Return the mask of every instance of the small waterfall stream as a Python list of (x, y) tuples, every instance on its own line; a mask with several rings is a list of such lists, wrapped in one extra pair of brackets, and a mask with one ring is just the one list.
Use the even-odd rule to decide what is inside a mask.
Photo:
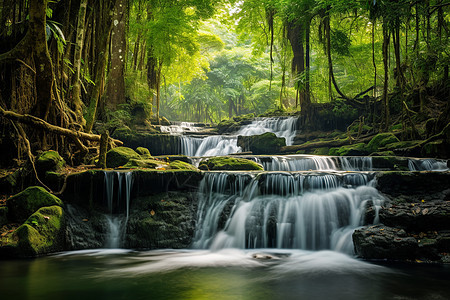
[[(200, 193), (197, 230), (195, 234), (193, 247), (217, 249), (226, 248), (289, 248), (311, 250), (329, 249), (349, 253), (353, 251), (351, 235), (355, 228), (364, 224), (364, 212), (367, 205), (380, 206), (384, 199), (374, 187), (373, 175), (369, 173), (336, 173), (332, 174), (316, 173), (303, 173), (269, 172), (258, 174), (245, 173), (241, 174), (211, 172), (207, 174), (200, 184)], [(370, 224), (374, 220), (368, 220)]]
[(225, 155), (233, 153), (237, 153), (241, 151), (240, 147), (237, 146), (237, 136), (241, 135), (246, 136), (262, 134), (266, 132), (273, 132), (279, 137), (286, 137), (286, 145), (291, 145), (295, 136), (298, 117), (290, 117), (286, 118), (260, 118), (247, 125), (240, 127), (242, 128), (233, 135), (221, 135), (205, 137), (204, 138), (193, 136), (181, 136), (181, 153), (188, 156), (210, 156)]
[[(105, 248), (119, 248), (121, 244), (126, 231), (126, 226), (129, 218), (130, 198), (133, 181), (132, 172), (106, 171), (104, 173), (105, 200), (107, 204), (108, 212), (105, 216), (108, 226), (107, 236), (105, 244)], [(114, 186), (116, 182), (117, 187)]]

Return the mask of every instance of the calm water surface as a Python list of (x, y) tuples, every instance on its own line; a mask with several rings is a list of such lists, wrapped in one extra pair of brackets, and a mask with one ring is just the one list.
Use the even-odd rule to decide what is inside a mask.
[(97, 250), (70, 252), (31, 260), (0, 260), (0, 299), (146, 299), (368, 299), (450, 299), (450, 266), (444, 266), (420, 264), (371, 264), (333, 251), (320, 251), (316, 252), (269, 249), (245, 251), (234, 249), (228, 249), (215, 252), (208, 251), (174, 250), (139, 252), (124, 250)]

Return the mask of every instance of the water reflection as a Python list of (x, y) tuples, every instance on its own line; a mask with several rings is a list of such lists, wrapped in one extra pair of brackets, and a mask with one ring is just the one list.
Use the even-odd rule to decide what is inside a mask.
[(385, 265), (368, 263), (337, 252), (329, 251), (309, 251), (274, 249), (257, 249), (249, 250), (225, 249), (215, 252), (204, 250), (173, 250), (140, 252), (112, 249), (66, 252), (58, 255), (31, 260), (0, 261), (0, 290), (4, 299), (184, 299), (448, 299), (450, 295), (450, 270), (448, 266), (425, 265)]

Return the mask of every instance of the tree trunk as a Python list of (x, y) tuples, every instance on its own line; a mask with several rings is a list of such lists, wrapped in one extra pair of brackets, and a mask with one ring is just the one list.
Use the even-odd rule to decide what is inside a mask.
[(389, 103), (388, 92), (389, 70), (389, 43), (390, 37), (389, 30), (387, 27), (387, 22), (383, 20), (383, 39), (382, 50), (383, 58), (384, 74), (383, 97), (383, 117), (384, 129), (388, 128), (390, 116)]
[(76, 33), (76, 37), (74, 58), (74, 72), (72, 92), (72, 101), (75, 114), (78, 122), (82, 124), (85, 122), (83, 118), (83, 103), (81, 99), (81, 84), (80, 80), (81, 66), (81, 62), (83, 46), (85, 30), (85, 21), (87, 6), (87, 0), (81, 0), (79, 9), (77, 25)]
[(47, 119), (52, 101), (52, 91), (54, 79), (53, 66), (48, 49), (46, 37), (46, 12), (48, 0), (35, 0), (29, 2), (30, 27), (30, 31), (33, 43), (32, 49), (36, 68), (36, 75), (35, 79), (36, 91), (36, 103), (35, 114), (44, 120), (48, 120)]
[(98, 104), (103, 92), (103, 85), (105, 77), (108, 54), (108, 47), (112, 25), (112, 19), (110, 13), (114, 7), (115, 0), (95, 1), (95, 12), (97, 15), (95, 30), (95, 37), (94, 41), (95, 43), (96, 57), (95, 64), (92, 69), (94, 70), (94, 81), (95, 85), (93, 88), (87, 113), (85, 117), (86, 123), (85, 131), (89, 133), (92, 129), (96, 119)]
[(297, 102), (299, 102), (301, 110), (306, 113), (309, 107), (309, 104), (306, 99), (305, 92), (305, 87), (300, 85), (300, 80), (299, 76), (305, 71), (305, 59), (303, 35), (304, 30), (301, 25), (300, 20), (295, 20), (286, 22), (287, 32), (287, 37), (290, 42), (293, 53), (293, 57), (291, 66), (292, 70), (292, 76), (297, 80), (296, 84), (296, 88), (298, 92), (298, 98)]
[[(342, 93), (338, 86), (334, 76), (332, 59), (331, 52), (331, 34), (330, 21), (330, 17), (329, 12), (330, 8), (327, 8), (327, 11), (324, 20), (324, 26), (326, 43), (327, 57), (329, 72), (329, 85), (331, 81), (336, 91), (341, 97), (345, 99), (350, 99)], [(331, 96), (331, 86), (329, 86), (330, 94)]]
[(117, 0), (115, 4), (113, 16), (113, 27), (111, 35), (110, 52), (111, 65), (106, 88), (106, 107), (112, 111), (117, 109), (119, 104), (125, 103), (125, 83), (124, 79), (125, 61), (125, 56), (127, 52), (126, 40), (127, 8), (127, 0)]

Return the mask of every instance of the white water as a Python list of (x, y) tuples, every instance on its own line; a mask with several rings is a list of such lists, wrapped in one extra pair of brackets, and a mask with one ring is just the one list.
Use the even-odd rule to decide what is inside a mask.
[(450, 169), (447, 166), (447, 162), (443, 160), (427, 159), (409, 159), (408, 162), (408, 166), (410, 171), (446, 171)]
[(218, 136), (212, 136), (204, 138), (189, 136), (181, 136), (181, 153), (188, 156), (211, 156), (224, 155), (241, 152), (241, 148), (237, 146), (237, 136), (240, 135), (246, 136), (262, 134), (266, 132), (273, 132), (279, 137), (284, 137), (286, 140), (286, 145), (292, 145), (292, 143), (296, 133), (296, 125), (298, 118), (296, 117), (291, 117), (287, 118), (263, 118), (255, 120), (249, 125), (242, 126), (240, 130), (233, 135), (227, 136), (222, 135)]
[(182, 122), (179, 124), (174, 124), (167, 126), (161, 126), (160, 128), (162, 133), (163, 132), (173, 134), (182, 134), (188, 132), (198, 132), (198, 127), (196, 127), (194, 123), (188, 122)]
[[(106, 248), (118, 248), (121, 246), (123, 238), (124, 237), (129, 216), (130, 199), (132, 184), (132, 172), (104, 171), (104, 186), (107, 206), (109, 214), (105, 215), (108, 227), (105, 245)], [(115, 189), (115, 181), (117, 184), (117, 189)], [(123, 214), (122, 210), (125, 210), (125, 214)]]
[(297, 171), (320, 170), (324, 171), (331, 170), (356, 171), (371, 171), (373, 170), (371, 157), (339, 157), (323, 156), (301, 155), (291, 155), (287, 156), (270, 156), (262, 158), (255, 157), (255, 161), (263, 165), (265, 171)]
[(347, 174), (294, 174), (279, 172), (277, 173), (265, 173), (255, 176), (244, 174), (212, 173), (206, 174), (200, 185), (200, 194), (198, 214), (198, 224), (194, 239), (193, 247), (203, 249), (244, 248), (288, 248), (310, 250), (330, 249), (351, 254), (353, 250), (351, 235), (354, 230), (364, 222), (364, 211), (368, 205), (380, 206), (384, 199), (373, 186), (370, 174), (353, 173)]

